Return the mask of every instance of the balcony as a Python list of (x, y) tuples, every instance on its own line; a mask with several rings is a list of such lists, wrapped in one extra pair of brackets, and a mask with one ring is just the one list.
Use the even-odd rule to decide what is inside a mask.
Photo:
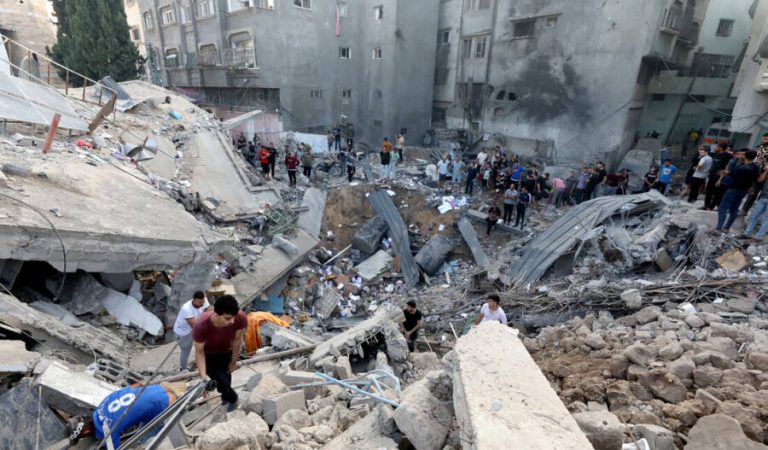
[(680, 29), (679, 24), (681, 15), (681, 11), (674, 8), (666, 9), (660, 30), (661, 32), (676, 35), (680, 34)]
[(228, 66), (232, 70), (257, 70), (256, 61), (255, 48), (251, 47), (240, 47), (238, 48), (225, 49), (223, 53), (223, 58), (224, 64)]

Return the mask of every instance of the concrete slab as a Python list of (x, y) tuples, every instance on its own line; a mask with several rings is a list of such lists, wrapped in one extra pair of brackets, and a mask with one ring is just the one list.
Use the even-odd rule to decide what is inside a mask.
[(111, 359), (123, 365), (127, 363), (128, 353), (124, 338), (104, 328), (97, 328), (87, 323), (75, 328), (63, 323), (54, 317), (35, 309), (13, 297), (0, 293), (0, 320), (22, 330), (34, 330), (38, 336), (45, 335), (70, 346), (88, 355), (99, 356)]
[(159, 318), (144, 308), (139, 301), (134, 298), (109, 288), (108, 295), (102, 298), (102, 304), (107, 311), (120, 323), (124, 325), (131, 325), (146, 331), (152, 335), (157, 336), (161, 334), (163, 330), (163, 323)]
[[(8, 192), (10, 196), (37, 208), (51, 221), (60, 234), (66, 248), (67, 272), (74, 272), (79, 269), (89, 272), (130, 272), (134, 270), (161, 270), (174, 269), (193, 260), (198, 253), (206, 254), (209, 244), (227, 242), (227, 238), (201, 226), (195, 217), (185, 211), (182, 205), (144, 181), (144, 175), (126, 163), (114, 162), (112, 166), (83, 154), (51, 153), (47, 155), (10, 152), (0, 152), (0, 163), (11, 163), (26, 166), (37, 176), (16, 177), (14, 181), (23, 192), (23, 196)], [(17, 201), (0, 196), (0, 259), (46, 261), (58, 270), (64, 270), (61, 244), (48, 222), (35, 211)], [(48, 212), (56, 209), (57, 215)], [(90, 161), (97, 165), (86, 164)]]
[(245, 217), (251, 217), (263, 212), (267, 206), (277, 204), (281, 199), (279, 193), (270, 187), (253, 187), (244, 173), (242, 162), (236, 159), (232, 151), (230, 142), (219, 134), (201, 129), (189, 143), (189, 148), (184, 159), (184, 168), (189, 171), (193, 189), (197, 191), (201, 200), (212, 199), (218, 204), (215, 208), (206, 211), (219, 221), (230, 222)]
[(473, 256), (478, 267), (482, 269), (488, 269), (490, 266), (490, 262), (481, 245), (476, 231), (474, 227), (467, 218), (463, 217), (458, 221), (458, 228), (464, 240), (472, 253)]
[(318, 244), (318, 239), (299, 229), (296, 236), (289, 240), (299, 249), (297, 257), (290, 256), (275, 246), (269, 246), (265, 248), (260, 259), (255, 263), (250, 271), (241, 273), (232, 278), (232, 283), (239, 294), (238, 299), (243, 306), (250, 303), (259, 296), (277, 280), (285, 275), (303, 260), (306, 255)]
[(408, 231), (398, 209), (387, 192), (383, 190), (379, 190), (372, 193), (368, 196), (368, 201), (379, 216), (385, 220), (389, 229), (389, 235), (392, 240), (396, 255), (400, 256), (400, 265), (403, 278), (407, 287), (414, 287), (419, 281), (419, 273), (417, 265), (411, 251)]
[(303, 390), (298, 390), (266, 398), (262, 402), (262, 414), (265, 421), (270, 425), (274, 425), (281, 416), (290, 410), (295, 409), (301, 409), (306, 410), (306, 400)]
[(388, 229), (387, 223), (379, 216), (375, 216), (364, 224), (355, 234), (352, 241), (352, 247), (368, 255), (372, 255), (379, 248), (380, 244)]
[(58, 127), (65, 129), (88, 131), (88, 125), (79, 115), (75, 113), (66, 97), (55, 89), (38, 82), (15, 77), (7, 73), (0, 72), (0, 118), (6, 119), (12, 122), (18, 121), (36, 124), (47, 125), (51, 123), (54, 114), (58, 113), (62, 116)]
[(36, 352), (27, 351), (23, 341), (7, 340), (0, 340), (0, 377), (10, 374), (26, 374), (30, 372), (41, 358), (40, 354)]
[(363, 279), (364, 281), (369, 282), (376, 280), (392, 268), (393, 257), (384, 251), (383, 250), (379, 250), (370, 257), (356, 266), (354, 268)]
[(145, 168), (150, 172), (159, 176), (164, 179), (169, 180), (173, 179), (177, 173), (176, 154), (176, 150), (175, 146), (171, 140), (163, 136), (159, 136), (152, 133), (137, 133), (134, 128), (120, 135), (120, 139), (125, 143), (137, 146), (141, 145), (145, 140), (154, 141), (158, 144), (158, 150), (155, 157), (141, 162), (140, 165)]
[(319, 237), (327, 196), (327, 192), (314, 187), (309, 187), (304, 193), (302, 201), (302, 208), (310, 208), (299, 214), (298, 225), (308, 233), (315, 237)]
[(458, 340), (454, 351), (456, 364), (453, 369), (453, 399), (457, 422), (465, 439), (462, 443), (463, 449), (522, 448), (529, 450), (593, 450), (592, 446), (526, 350), (521, 341), (512, 329), (495, 322), (485, 322), (471, 329), (469, 333)]
[(336, 356), (348, 354), (358, 345), (363, 342), (369, 337), (375, 334), (383, 332), (385, 327), (390, 323), (404, 320), (403, 313), (401, 309), (395, 308), (380, 307), (372, 317), (337, 335), (319, 344), (315, 349), (309, 359), (310, 365), (313, 365), (320, 360), (328, 356)]
[(41, 387), (43, 395), (47, 403), (58, 409), (74, 415), (85, 414), (90, 414), (106, 396), (118, 389), (118, 387), (96, 379), (85, 373), (72, 370), (63, 364), (52, 360), (49, 365), (35, 378), (34, 385)]
[(390, 408), (383, 405), (378, 407), (362, 419), (358, 421), (343, 433), (337, 436), (332, 440), (324, 445), (320, 450), (359, 449), (396, 450), (399, 448), (397, 442), (384, 434), (394, 428), (391, 412), (383, 408)]

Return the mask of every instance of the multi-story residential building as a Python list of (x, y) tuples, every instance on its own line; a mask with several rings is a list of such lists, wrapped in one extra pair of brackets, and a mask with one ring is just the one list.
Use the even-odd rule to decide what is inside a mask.
[(758, 0), (750, 11), (753, 20), (749, 36), (749, 43), (742, 61), (740, 70), (733, 88), (733, 95), (737, 97), (730, 125), (730, 130), (734, 135), (737, 146), (741, 147), (759, 144), (761, 136), (768, 131), (768, 0)]
[[(516, 152), (558, 163), (576, 163), (596, 159), (617, 162), (632, 145), (645, 100), (647, 86), (656, 65), (662, 58), (670, 64), (683, 64), (693, 52), (698, 33), (695, 22), (701, 23), (708, 1), (562, 0), (444, 0), (440, 13), (433, 116), (435, 126), (473, 130), (477, 136), (504, 144)], [(670, 17), (674, 18), (678, 32), (669, 32)]]
[[(141, 13), (137, 0), (124, 0), (124, 6), (126, 17), (130, 30), (130, 36), (131, 40), (136, 46), (139, 52), (140, 56), (146, 60), (147, 56), (147, 52), (143, 37), (143, 27)], [(144, 73), (141, 74), (142, 78), (149, 80), (150, 77), (148, 69), (149, 65), (145, 64), (144, 69)]]
[(216, 108), (243, 111), (258, 109), (280, 112), (284, 129), (306, 132), (323, 132), (338, 121), (354, 124), (357, 139), (375, 143), (405, 128), (411, 140), (421, 138), (428, 128), (432, 105), (434, 66), (439, 0), (138, 0), (145, 40), (149, 47), (149, 60), (158, 62), (164, 83)]
[[(690, 23), (698, 33), (698, 41), (692, 40), (689, 45), (696, 49), (694, 53), (684, 52), (691, 58), (675, 61), (674, 55), (666, 56), (654, 53), (654, 75), (648, 84), (648, 93), (639, 128), (640, 135), (657, 132), (660, 138), (671, 143), (681, 143), (690, 129), (705, 130), (714, 122), (729, 122), (736, 99), (729, 95), (745, 52), (752, 20), (749, 11), (755, 0), (721, 0), (710, 2), (706, 9), (703, 22), (696, 19)], [(679, 6), (677, 1), (667, 9), (661, 35), (684, 39), (688, 31), (681, 27), (681, 23), (674, 14)]]
[[(50, 4), (47, 0), (29, 0), (25, 1), (11, 0), (0, 0), (0, 33), (10, 38), (29, 49), (28, 51), (16, 46), (8, 46), (10, 62), (17, 67), (34, 75), (46, 80), (50, 79), (52, 84), (59, 85), (63, 83), (57, 76), (55, 67), (51, 67), (46, 63), (42, 64), (40, 56), (46, 56), (46, 47), (52, 47), (56, 41), (55, 29)], [(18, 68), (13, 71), (17, 73)]]

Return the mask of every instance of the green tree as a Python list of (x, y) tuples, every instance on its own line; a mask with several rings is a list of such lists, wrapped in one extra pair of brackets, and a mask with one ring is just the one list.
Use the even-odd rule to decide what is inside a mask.
[[(110, 74), (116, 81), (134, 79), (138, 76), (139, 58), (138, 50), (130, 39), (130, 31), (123, 6), (123, 0), (51, 0), (54, 12), (58, 23), (56, 44), (51, 48), (46, 49), (49, 56), (58, 63), (93, 79), (98, 80)], [(81, 79), (74, 79), (70, 75), (70, 83), (77, 85), (83, 84)], [(60, 76), (64, 78), (64, 72), (60, 70)]]

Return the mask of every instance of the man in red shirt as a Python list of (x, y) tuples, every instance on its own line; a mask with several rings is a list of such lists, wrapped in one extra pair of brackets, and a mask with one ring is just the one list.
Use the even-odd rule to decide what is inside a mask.
[(262, 174), (266, 180), (270, 178), (270, 152), (268, 148), (262, 145), (259, 155), (260, 164), (262, 169)]
[(196, 362), (201, 378), (205, 380), (207, 376), (216, 382), (217, 391), (221, 394), (222, 403), (230, 403), (233, 408), (237, 404), (238, 396), (231, 386), (231, 373), (235, 370), (242, 343), (243, 334), (247, 324), (247, 316), (239, 307), (236, 299), (230, 295), (224, 295), (216, 300), (213, 311), (204, 312), (199, 318), (193, 329), (193, 335), (196, 354)]
[(289, 178), (289, 183), (290, 187), (296, 187), (296, 173), (300, 162), (293, 152), (291, 152), (286, 154), (285, 163), (288, 172)]

